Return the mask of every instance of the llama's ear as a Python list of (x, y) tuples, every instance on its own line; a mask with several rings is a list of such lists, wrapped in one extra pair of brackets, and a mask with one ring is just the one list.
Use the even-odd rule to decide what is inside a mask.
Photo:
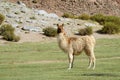
[(64, 26), (64, 24), (61, 25)]

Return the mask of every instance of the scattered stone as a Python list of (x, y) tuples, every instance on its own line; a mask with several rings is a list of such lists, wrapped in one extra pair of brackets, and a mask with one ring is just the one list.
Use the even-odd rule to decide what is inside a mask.
[(9, 18), (13, 18), (15, 17), (10, 14), (5, 15)]
[(41, 31), (39, 27), (33, 27), (29, 26), (25, 26), (21, 28), (23, 29), (21, 30), (29, 31), (40, 32)]
[(89, 23), (84, 23), (85, 26), (90, 27), (95, 27), (96, 25), (97, 24)]
[(59, 18), (55, 13), (51, 13), (47, 15), (48, 17), (55, 18)]
[(17, 1), (17, 4), (21, 5), (25, 7), (26, 7), (26, 5), (20, 1)]
[(12, 24), (13, 27), (16, 28), (20, 25), (17, 24)]

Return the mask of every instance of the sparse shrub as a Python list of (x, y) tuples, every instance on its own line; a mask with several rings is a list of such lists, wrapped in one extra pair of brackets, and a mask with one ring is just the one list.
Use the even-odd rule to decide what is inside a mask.
[(18, 42), (20, 39), (20, 37), (15, 35), (13, 42), (14, 40), (14, 42)]
[(1, 25), (5, 18), (5, 16), (1, 14), (0, 15), (0, 25)]
[(114, 16), (106, 16), (101, 14), (97, 14), (92, 16), (91, 17), (90, 19), (94, 21), (96, 21), (101, 24), (103, 25), (107, 22), (112, 22), (116, 24), (120, 24), (120, 17)]
[(55, 37), (57, 34), (57, 30), (56, 29), (51, 27), (48, 27), (43, 29), (44, 35), (51, 37)]
[(79, 29), (78, 33), (79, 32), (78, 34), (83, 36), (84, 35), (89, 35), (93, 34), (93, 30), (92, 27), (87, 27), (83, 29)]
[(91, 17), (87, 14), (80, 14), (82, 15), (78, 16), (78, 19), (87, 20), (91, 19), (89, 18)]
[(14, 27), (13, 29), (12, 25), (8, 24), (5, 24), (1, 26), (0, 29), (0, 35), (3, 35), (4, 32), (9, 31), (14, 32)]
[(120, 26), (120, 17), (114, 16), (105, 16), (105, 22), (112, 22), (116, 24), (119, 24)]
[(105, 22), (105, 16), (101, 14), (96, 14), (90, 17), (90, 19), (94, 21), (96, 21), (101, 24), (103, 25)]
[(33, 16), (29, 18), (35, 20), (36, 18), (37, 17)]
[(13, 32), (9, 31), (5, 31), (3, 35), (3, 39), (8, 40), (6, 41), (11, 41), (18, 42), (20, 39), (20, 37), (15, 35)]
[(92, 16), (91, 15), (91, 20), (97, 21), (99, 23), (103, 25), (103, 28), (97, 32), (100, 32), (98, 33), (111, 34), (115, 34), (120, 32), (120, 17), (114, 16), (105, 16), (101, 14), (97, 14)]
[(101, 29), (103, 30), (98, 31), (101, 33), (108, 34), (115, 34), (120, 32), (120, 26), (115, 24), (116, 23), (111, 22), (107, 22), (103, 25), (105, 26)]
[(8, 41), (15, 41), (16, 42), (20, 40), (20, 37), (15, 35), (14, 32), (14, 28), (9, 24), (5, 24), (1, 26), (0, 29), (0, 34), (4, 37), (2, 38)]
[(62, 17), (67, 18), (74, 18), (76, 17), (72, 14), (68, 13), (64, 13), (62, 16)]
[(5, 31), (2, 35), (3, 35), (3, 39), (7, 40), (8, 41), (13, 41), (15, 36), (13, 32), (9, 31)]

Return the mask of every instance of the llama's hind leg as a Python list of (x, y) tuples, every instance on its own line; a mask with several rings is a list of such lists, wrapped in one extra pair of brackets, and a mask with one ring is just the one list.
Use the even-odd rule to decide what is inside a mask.
[(90, 55), (89, 58), (89, 64), (88, 69), (91, 68), (91, 65), (94, 70), (95, 68), (95, 56), (94, 55)]
[(95, 68), (95, 60), (94, 49), (90, 48), (87, 49), (85, 49), (85, 52), (86, 54), (89, 58), (89, 64), (88, 69), (91, 68), (92, 65), (94, 70)]
[(92, 57), (93, 67), (93, 71), (95, 69), (96, 61), (96, 59), (94, 55)]
[(88, 69), (90, 69), (92, 64), (92, 60), (90, 56), (89, 57), (89, 62)]
[(94, 48), (92, 48), (90, 52), (91, 52), (90, 56), (92, 61), (92, 69), (94, 70), (95, 69), (95, 65), (96, 59), (94, 53)]

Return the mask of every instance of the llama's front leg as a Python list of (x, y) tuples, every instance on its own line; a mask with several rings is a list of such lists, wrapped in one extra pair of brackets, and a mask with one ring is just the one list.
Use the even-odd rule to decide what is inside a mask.
[(69, 62), (69, 66), (68, 70), (69, 70), (73, 67), (74, 55), (72, 54), (68, 54)]

